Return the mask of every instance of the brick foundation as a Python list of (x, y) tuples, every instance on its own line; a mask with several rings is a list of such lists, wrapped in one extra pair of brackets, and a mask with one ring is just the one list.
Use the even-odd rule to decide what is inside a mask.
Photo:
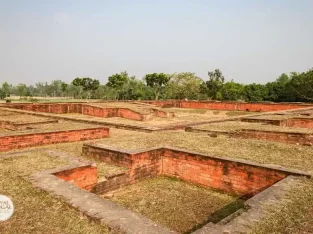
[(109, 129), (104, 127), (100, 127), (96, 128), (92, 128), (73, 130), (63, 131), (49, 132), (26, 134), (6, 136), (0, 136), (0, 152), (29, 147), (46, 145), (49, 144), (62, 143), (89, 140), (102, 138), (109, 137)]
[(313, 107), (313, 104), (291, 103), (255, 103), (233, 102), (229, 102), (207, 101), (191, 101), (169, 100), (163, 101), (144, 101), (142, 102), (164, 107), (175, 107), (182, 108), (205, 109), (216, 110), (239, 111), (245, 111), (262, 112), (266, 112), (284, 110), (298, 109), (299, 108)]
[(74, 184), (78, 187), (86, 190), (91, 191), (93, 187), (97, 184), (98, 180), (97, 176), (98, 172), (97, 171), (97, 167), (96, 167), (92, 165), (85, 165), (87, 166), (83, 166), (66, 170), (55, 173), (53, 174), (57, 177), (70, 182)]
[(0, 121), (0, 128), (2, 128), (14, 131), (17, 130), (24, 130), (30, 127), (31, 126), (33, 126), (45, 124), (58, 123), (58, 120), (47, 120), (45, 121), (32, 122), (26, 123), (17, 123), (9, 121)]
[(281, 168), (271, 167), (242, 160), (238, 160), (226, 158), (219, 158), (201, 154), (168, 147), (164, 148), (155, 148), (144, 151), (127, 151), (106, 146), (99, 144), (84, 144), (82, 153), (84, 156), (97, 158), (106, 162), (112, 162), (123, 166), (127, 166), (130, 170), (120, 175), (122, 179), (121, 178), (116, 186), (113, 180), (104, 183), (100, 186), (96, 187), (96, 192), (101, 193), (110, 191), (125, 185), (134, 183), (141, 179), (153, 176), (162, 175), (179, 178), (192, 183), (207, 187), (210, 187), (231, 193), (247, 196), (251, 196), (265, 189), (289, 175), (297, 175), (302, 174), (297, 171), (286, 170)]
[(251, 139), (252, 138), (270, 141), (274, 141), (279, 142), (292, 144), (309, 145), (309, 146), (313, 145), (313, 135), (311, 134), (304, 133), (290, 132), (268, 131), (253, 130), (247, 129), (243, 129), (231, 135), (234, 137), (239, 138)]
[(111, 108), (99, 107), (85, 104), (77, 103), (57, 103), (55, 104), (3, 104), (2, 106), (7, 108), (11, 108), (29, 111), (38, 112), (52, 113), (57, 114), (63, 114), (76, 113), (105, 118), (114, 117), (119, 117), (133, 120), (142, 121), (147, 121), (152, 120), (154, 116), (165, 118), (172, 118), (175, 113), (159, 110), (155, 108), (150, 109), (151, 113), (143, 114), (127, 108)]

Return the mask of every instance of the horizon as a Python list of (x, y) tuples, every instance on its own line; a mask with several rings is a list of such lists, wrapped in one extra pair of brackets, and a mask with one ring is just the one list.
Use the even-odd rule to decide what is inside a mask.
[(192, 72), (204, 80), (208, 79), (208, 70), (221, 69), (227, 81), (234, 81), (242, 84), (259, 83), (263, 84), (274, 80), (283, 73), (288, 74), (293, 71), (304, 72), (312, 68), (313, 56), (313, 13), (313, 2), (309, 0), (291, 1), (271, 1), (267, 0), (250, 2), (242, 1), (192, 1), (182, 0), (177, 4), (173, 1), (169, 3), (163, 0), (153, 3), (137, 0), (130, 3), (126, 1), (103, 1), (95, 0), (90, 2), (70, 0), (66, 2), (59, 0), (42, 2), (38, 0), (23, 1), (19, 0), (6, 1), (0, 0), (0, 50), (1, 75), (0, 83), (7, 82), (14, 85), (21, 83), (30, 84), (60, 80), (69, 83), (76, 77), (89, 77), (99, 80), (101, 84), (105, 84), (109, 76), (126, 70), (130, 75), (140, 79), (147, 73), (157, 73)]

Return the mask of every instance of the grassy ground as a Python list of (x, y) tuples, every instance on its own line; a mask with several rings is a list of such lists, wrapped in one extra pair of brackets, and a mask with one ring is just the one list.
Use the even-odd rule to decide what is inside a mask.
[[(110, 199), (134, 211), (142, 214), (156, 222), (164, 225), (180, 233), (184, 233), (191, 230), (196, 226), (201, 224), (207, 222), (210, 215), (227, 205), (235, 201), (238, 198), (233, 196), (208, 189), (188, 184), (176, 179), (160, 177), (148, 179), (132, 185), (123, 188), (114, 192), (112, 198)], [(236, 202), (238, 209), (242, 203)]]
[[(51, 120), (51, 119), (44, 117), (35, 116), (31, 115), (24, 115), (12, 112), (7, 112), (5, 116), (1, 116), (1, 113), (0, 116), (0, 121), (9, 121), (15, 123), (33, 123), (42, 121), (46, 121)], [(9, 113), (11, 114), (8, 114)]]
[[(240, 139), (234, 139), (221, 136), (213, 139), (205, 134), (192, 133), (180, 131), (172, 131), (148, 133), (114, 129), (110, 129), (111, 133), (110, 138), (105, 138), (97, 141), (108, 145), (117, 146), (127, 149), (144, 148), (167, 145), (217, 156), (222, 156), (245, 159), (260, 163), (276, 164), (291, 168), (299, 169), (313, 172), (313, 147), (291, 145), (275, 142), (269, 142), (260, 140)], [(27, 168), (23, 171), (23, 165), (20, 169), (16, 169), (24, 162), (14, 161), (10, 163), (3, 164), (4, 160), (0, 160), (0, 192), (21, 200), (19, 219), (5, 224), (0, 224), (0, 233), (96, 233), (99, 227), (89, 223), (60, 201), (52, 197), (47, 194), (33, 189), (29, 183), (19, 176), (20, 171), (27, 173), (28, 170), (40, 170), (41, 166), (45, 168), (41, 161), (44, 160), (40, 157), (27, 157), (24, 164), (27, 164)], [(289, 195), (289, 199), (282, 211), (277, 210), (272, 212), (272, 216), (268, 217), (264, 222), (256, 227), (254, 233), (313, 233), (313, 224), (311, 218), (313, 214), (313, 180), (306, 180), (301, 188), (297, 188)], [(74, 143), (58, 144), (41, 147), (69, 152), (79, 156), (83, 142)], [(36, 214), (35, 207), (38, 202), (39, 208), (48, 213), (40, 212), (41, 221)], [(23, 193), (29, 200), (29, 207), (22, 203)], [(49, 163), (47, 167), (54, 167), (49, 158)], [(57, 214), (61, 210), (66, 217)], [(56, 224), (47, 221), (56, 219)], [(36, 227), (38, 221), (44, 225)], [(82, 228), (78, 228), (74, 225), (85, 226)], [(8, 226), (14, 228), (10, 232)], [(62, 230), (57, 229), (59, 224)], [(74, 224), (73, 231), (70, 226)], [(34, 220), (30, 217), (34, 215)], [(28, 216), (27, 211), (31, 212)], [(27, 217), (22, 220), (21, 217)], [(64, 226), (68, 224), (68, 228)], [(38, 232), (36, 228), (40, 228)]]
[[(73, 121), (59, 120), (58, 123), (52, 123), (36, 125), (29, 125), (30, 129), (11, 131), (7, 131), (1, 134), (1, 136), (12, 135), (28, 134), (32, 133), (49, 132), (61, 131), (70, 130), (81, 129), (98, 127), (98, 125), (76, 122)], [(30, 118), (33, 116), (28, 115), (24, 115), (28, 118)]]
[(309, 133), (313, 133), (313, 129), (306, 128), (286, 127), (278, 126), (262, 123), (255, 123), (236, 121), (228, 121), (226, 122), (214, 123), (199, 125), (194, 128), (200, 129), (213, 130), (230, 131), (234, 131), (244, 129), (251, 129), (258, 130), (273, 131), (288, 132)]
[[(64, 114), (64, 116), (70, 116), (70, 117), (86, 119), (118, 124), (124, 124), (136, 126), (152, 126), (150, 127), (163, 126), (173, 124), (188, 123), (203, 122), (201, 121), (215, 120), (223, 118), (229, 117), (229, 112), (221, 112), (215, 113), (214, 111), (204, 110), (198, 110), (194, 111), (193, 109), (188, 109), (176, 108), (172, 111), (176, 114), (174, 118), (164, 118), (154, 117), (153, 120), (147, 121), (139, 121), (122, 118), (117, 117), (105, 118), (90, 116), (85, 115), (81, 114)], [(172, 107), (168, 109), (173, 109)], [(241, 113), (247, 113), (243, 112)]]
[(17, 157), (4, 159), (0, 159), (0, 193), (10, 197), (14, 204), (15, 208), (12, 218), (4, 222), (0, 222), (0, 234), (26, 233), (47, 233), (52, 234), (67, 233), (80, 234), (91, 233), (97, 234), (100, 233), (106, 233), (109, 231), (104, 227), (89, 221), (73, 208), (70, 207), (62, 201), (43, 191), (35, 189), (24, 177), (34, 172), (46, 169), (54, 168), (57, 166), (66, 164), (63, 160), (56, 159), (43, 154), (32, 153)]

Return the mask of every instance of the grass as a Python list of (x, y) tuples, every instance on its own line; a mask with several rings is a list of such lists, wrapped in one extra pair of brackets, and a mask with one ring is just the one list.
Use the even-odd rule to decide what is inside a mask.
[(313, 233), (313, 221), (312, 217), (313, 213), (313, 179), (303, 179), (303, 183), (299, 186), (293, 189), (288, 195), (285, 199), (285, 204), (281, 210), (275, 210), (270, 207), (267, 208), (267, 212), (270, 214), (252, 229), (251, 234), (266, 234), (270, 233), (275, 234), (290, 234), (288, 233), (298, 234)]
[(225, 205), (230, 204), (235, 201), (237, 197), (189, 184), (187, 184), (180, 180), (163, 177), (155, 177), (157, 178), (148, 179), (132, 185), (123, 188), (114, 192), (111, 200), (120, 204), (125, 207), (142, 214), (154, 221), (180, 233), (184, 233), (192, 230), (195, 226), (203, 224), (207, 222), (211, 214), (223, 208)]
[(88, 233), (93, 234), (104, 233), (108, 233), (107, 228), (99, 225), (86, 219), (77, 211), (69, 206), (64, 202), (45, 192), (34, 188), (30, 182), (25, 177), (34, 172), (55, 167), (66, 163), (62, 160), (50, 157), (42, 153), (30, 153), (22, 156), (4, 159), (0, 159), (0, 189), (1, 193), (11, 198), (15, 206), (14, 215), (8, 221), (0, 222), (0, 233), (5, 234), (22, 233), (26, 234), (41, 233), (57, 234), (62, 233), (74, 234), (79, 233), (83, 234)]
[(276, 142), (272, 142), (253, 139), (239, 139), (229, 138), (226, 136), (220, 136), (216, 138), (213, 138), (205, 134), (194, 133), (181, 131), (170, 131), (149, 133), (128, 131), (126, 130), (111, 129), (110, 138), (105, 138), (95, 141), (105, 144), (127, 149), (144, 149), (152, 147), (162, 146), (166, 145), (216, 156), (238, 158), (249, 160), (260, 163), (275, 164), (291, 168), (306, 170), (313, 170), (313, 162), (312, 158), (313, 152), (313, 148), (305, 146), (287, 144)]
[(1, 116), (0, 114), (0, 121), (8, 121), (16, 123), (34, 123), (42, 121), (46, 121), (51, 120), (51, 119), (44, 117), (35, 116), (29, 115), (18, 114), (13, 112), (10, 113), (12, 114), (5, 116)]
[[(36, 125), (30, 125), (32, 128), (24, 130), (10, 131), (8, 131), (0, 135), (12, 135), (29, 134), (33, 133), (50, 132), (60, 131), (73, 130), (91, 128), (98, 127), (98, 125), (97, 125), (86, 123), (77, 122), (64, 120), (59, 120), (58, 123), (52, 123)], [(28, 117), (30, 116), (26, 115), (24, 115)]]
[(262, 123), (240, 122), (242, 121), (225, 121), (227, 122), (214, 123), (199, 125), (194, 128), (201, 129), (212, 130), (233, 131), (244, 129), (262, 130), (267, 131), (291, 132), (304, 133), (313, 133), (313, 130), (308, 128), (304, 128), (288, 127), (278, 126)]

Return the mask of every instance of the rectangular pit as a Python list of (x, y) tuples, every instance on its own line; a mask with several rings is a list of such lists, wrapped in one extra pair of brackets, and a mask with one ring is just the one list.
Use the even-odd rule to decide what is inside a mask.
[[(247, 213), (256, 212), (258, 206), (252, 202), (255, 196), (271, 187), (272, 185), (285, 180), (291, 176), (310, 176), (302, 171), (290, 170), (283, 168), (252, 163), (247, 161), (227, 158), (218, 158), (193, 152), (184, 151), (168, 147), (164, 148), (158, 148), (142, 151), (127, 151), (97, 144), (85, 144), (83, 150), (83, 155), (110, 163), (126, 166), (130, 169), (122, 174), (123, 178), (121, 184), (117, 179), (120, 175), (108, 179), (112, 185), (115, 181), (120, 185), (115, 187), (109, 186), (105, 191), (97, 191), (98, 194), (117, 202), (130, 209), (147, 216), (157, 222), (159, 227), (164, 225), (180, 233), (188, 232), (211, 233), (210, 231), (223, 228), (222, 223), (230, 223), (237, 218), (232, 216), (232, 212), (240, 209), (239, 217), (242, 212)], [(170, 206), (163, 205), (166, 200), (158, 200), (160, 196), (156, 195), (167, 191), (166, 186), (174, 187), (169, 184), (177, 182), (177, 188), (187, 188), (186, 197), (179, 198), (182, 203), (186, 203), (189, 197), (195, 197), (195, 195), (187, 196), (196, 193), (199, 195), (208, 194), (216, 196), (227, 196), (226, 200), (216, 200), (216, 204), (202, 203), (203, 200), (199, 201), (206, 209), (207, 213), (201, 211), (195, 223), (191, 217), (191, 219), (172, 221), (175, 220), (175, 215), (163, 219), (162, 215), (154, 212), (153, 202), (160, 202), (164, 208), (164, 212), (170, 212)], [(79, 184), (80, 178), (85, 178), (84, 173), (79, 175), (77, 183), (74, 176), (66, 175), (71, 178), (71, 182), (75, 184)], [(93, 191), (92, 186), (96, 187), (94, 179), (89, 185), (84, 184), (81, 188)], [(164, 191), (153, 186), (162, 182), (164, 187)], [(142, 192), (146, 194), (146, 200), (142, 201), (144, 196), (140, 195)], [(261, 199), (272, 199), (271, 197), (267, 197), (261, 196)], [(245, 199), (248, 198), (247, 202), (242, 202), (239, 198)], [(171, 233), (163, 230), (163, 231), (154, 233)], [(127, 229), (126, 225), (122, 229), (129, 233)], [(147, 188), (146, 192), (138, 190)], [(102, 210), (103, 213), (111, 212)], [(193, 206), (192, 200), (189, 205)], [(278, 185), (275, 190), (280, 189)], [(93, 174), (92, 178), (97, 178)], [(199, 185), (202, 187), (192, 187)], [(185, 215), (190, 214), (190, 210)], [(225, 214), (230, 215), (225, 218)], [(124, 225), (120, 223), (120, 228)], [(185, 184), (182, 180), (189, 183)], [(171, 194), (165, 194), (167, 197)], [(166, 181), (162, 180), (166, 177)], [(198, 212), (195, 208), (194, 212)]]

